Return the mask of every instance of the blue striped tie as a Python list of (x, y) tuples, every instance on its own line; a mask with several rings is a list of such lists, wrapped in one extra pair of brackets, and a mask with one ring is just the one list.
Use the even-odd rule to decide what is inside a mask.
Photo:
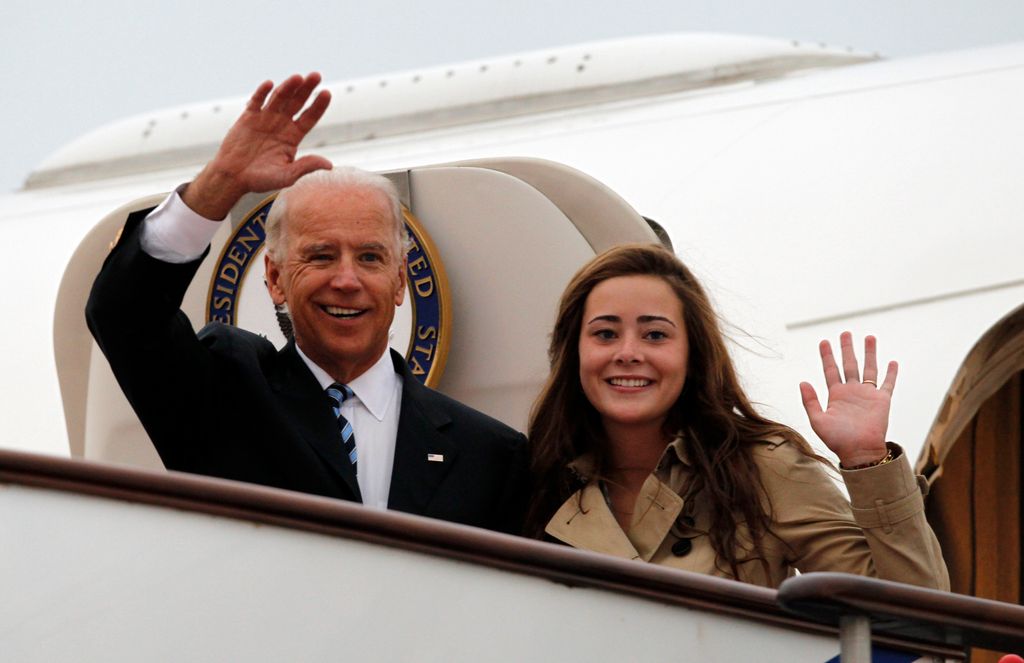
[(341, 404), (348, 398), (353, 397), (353, 391), (345, 384), (335, 383), (327, 388), (326, 392), (333, 402), (333, 410), (339, 426), (343, 446), (353, 467), (356, 468), (357, 458), (357, 452), (352, 425), (341, 415)]

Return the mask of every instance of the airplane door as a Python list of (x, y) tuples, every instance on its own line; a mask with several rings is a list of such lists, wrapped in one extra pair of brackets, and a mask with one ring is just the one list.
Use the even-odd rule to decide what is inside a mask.
[(1024, 396), (1024, 306), (1005, 316), (984, 334), (965, 358), (934, 424), (918, 467), (930, 480), (931, 487), (926, 503), (927, 516), (939, 539), (950, 572), (951, 588), (954, 592), (1019, 604), (1022, 598), (1022, 478), (1022, 445), (1024, 438), (1022, 403)]
[[(616, 194), (588, 176), (559, 164), (531, 159), (497, 159), (424, 167), (388, 173), (401, 192), (415, 246), (410, 256), (409, 300), (397, 313), (391, 342), (425, 383), (524, 431), (530, 406), (547, 373), (547, 342), (560, 293), (572, 274), (596, 253), (617, 243), (658, 241), (648, 224)], [(81, 319), (86, 296), (110, 244), (130, 211), (151, 207), (157, 195), (123, 207), (102, 220), (75, 254), (61, 284), (55, 332), (61, 386), (72, 456), (160, 468), (157, 456)], [(262, 334), (279, 346), (285, 342), (285, 333), (262, 284), (261, 217), (273, 202), (265, 195), (249, 195), (238, 204), (214, 239), (211, 250), (186, 294), (183, 308), (197, 329), (212, 319), (237, 324)]]
[(984, 402), (950, 448), (943, 462), (941, 475), (934, 483), (927, 502), (927, 514), (940, 540), (950, 573), (951, 591), (1018, 604), (1021, 598), (1021, 453), (1022, 431), (1021, 407), (1023, 374), (1018, 372)]

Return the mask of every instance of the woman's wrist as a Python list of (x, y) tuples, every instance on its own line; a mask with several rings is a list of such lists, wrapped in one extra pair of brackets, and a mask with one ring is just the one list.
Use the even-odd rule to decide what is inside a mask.
[(876, 453), (861, 453), (839, 461), (841, 470), (856, 470), (879, 466), (891, 462), (895, 457), (895, 452), (892, 446), (887, 443), (884, 451)]

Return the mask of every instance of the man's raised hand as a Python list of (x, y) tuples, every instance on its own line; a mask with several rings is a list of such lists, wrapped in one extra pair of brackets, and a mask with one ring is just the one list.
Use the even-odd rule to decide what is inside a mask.
[(243, 195), (252, 192), (268, 191), (289, 186), (303, 175), (316, 170), (331, 168), (331, 163), (325, 158), (311, 155), (295, 159), (298, 146), (307, 133), (316, 125), (330, 103), (330, 92), (322, 89), (305, 109), (306, 103), (321, 80), (320, 74), (314, 72), (306, 76), (293, 75), (274, 88), (272, 81), (265, 81), (256, 89), (239, 118), (228, 132), (214, 157), (187, 188), (182, 196), (184, 202), (193, 210), (209, 220), (223, 219)]

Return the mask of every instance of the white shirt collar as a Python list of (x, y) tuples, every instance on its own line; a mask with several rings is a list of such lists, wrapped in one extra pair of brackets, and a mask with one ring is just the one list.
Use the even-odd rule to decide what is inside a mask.
[[(382, 421), (392, 403), (394, 392), (394, 383), (398, 378), (391, 360), (390, 352), (386, 349), (377, 362), (356, 378), (346, 384), (352, 389), (355, 396), (378, 421)], [(336, 382), (329, 374), (304, 354), (300, 347), (296, 343), (296, 349), (300, 357), (324, 390)]]

